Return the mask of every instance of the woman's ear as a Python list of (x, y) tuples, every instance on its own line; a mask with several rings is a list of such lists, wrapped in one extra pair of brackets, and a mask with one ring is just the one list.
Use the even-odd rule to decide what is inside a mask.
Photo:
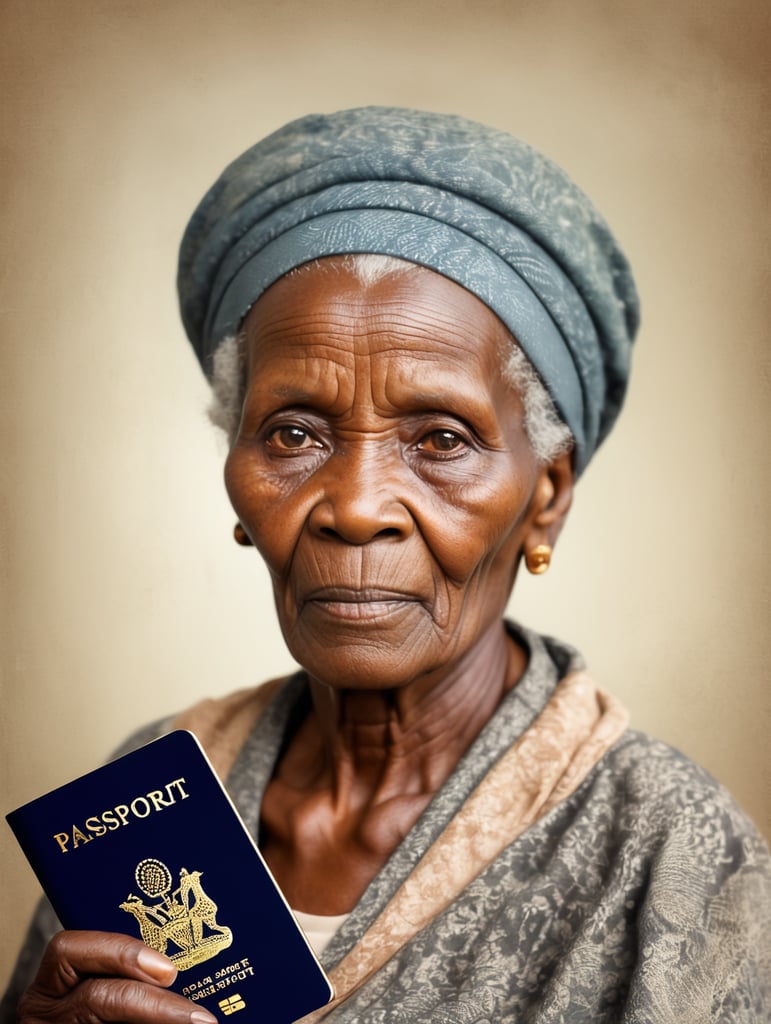
[(572, 453), (568, 451), (558, 456), (551, 462), (541, 467), (531, 507), (531, 525), (525, 544), (526, 551), (539, 545), (554, 547), (572, 503), (574, 480)]

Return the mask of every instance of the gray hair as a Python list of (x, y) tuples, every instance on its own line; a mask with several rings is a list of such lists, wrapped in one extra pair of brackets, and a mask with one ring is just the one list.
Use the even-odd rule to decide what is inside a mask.
[[(572, 448), (573, 438), (569, 429), (561, 419), (549, 394), (522, 350), (513, 340), (501, 354), (503, 379), (517, 391), (524, 405), (524, 426), (533, 451), (539, 462), (545, 464)], [(243, 336), (230, 335), (221, 342), (213, 355), (212, 398), (208, 416), (214, 424), (223, 429), (232, 443), (238, 431), (246, 384), (245, 367), (245, 344)], [(403, 259), (373, 254), (348, 254), (338, 265), (353, 273), (362, 285), (368, 287), (387, 277), (409, 272), (416, 265)], [(291, 275), (301, 274), (309, 267), (322, 265), (315, 261), (292, 270)]]

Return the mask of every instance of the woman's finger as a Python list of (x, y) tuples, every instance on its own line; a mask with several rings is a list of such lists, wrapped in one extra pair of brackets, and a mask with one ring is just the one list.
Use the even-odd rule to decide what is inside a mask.
[(180, 995), (148, 983), (120, 978), (96, 977), (82, 981), (64, 995), (55, 997), (46, 994), (32, 985), (23, 996), (19, 1008), (19, 1024), (100, 1024), (104, 1022), (120, 1022), (124, 1024), (217, 1024), (216, 1018)]
[(121, 934), (93, 931), (60, 931), (49, 942), (34, 983), (37, 988), (53, 997), (64, 995), (76, 986), (85, 978), (97, 975), (124, 977), (165, 987), (172, 983), (177, 974), (176, 969), (169, 959), (135, 938)]
[(134, 938), (120, 934), (88, 931), (63, 931), (54, 936), (48, 946), (36, 978), (24, 994), (19, 1007), (19, 1021), (23, 1024), (56, 1024), (97, 1024), (102, 1021), (126, 1024), (216, 1024), (216, 1018), (180, 995), (165, 990), (176, 976), (176, 968), (166, 957)]

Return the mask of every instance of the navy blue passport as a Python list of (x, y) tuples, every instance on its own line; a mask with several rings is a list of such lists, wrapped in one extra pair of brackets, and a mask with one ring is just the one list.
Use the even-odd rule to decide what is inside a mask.
[(133, 935), (168, 956), (179, 970), (173, 989), (203, 1006), (221, 1020), (239, 1014), (235, 1024), (289, 1024), (331, 1000), (332, 988), (246, 828), (193, 734), (176, 730), (7, 814), (8, 821), (64, 927), (120, 932)]

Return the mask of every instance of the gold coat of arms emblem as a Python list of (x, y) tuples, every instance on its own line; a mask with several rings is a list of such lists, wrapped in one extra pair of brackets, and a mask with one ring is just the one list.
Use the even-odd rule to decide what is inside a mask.
[[(180, 971), (188, 969), (209, 959), (232, 944), (232, 931), (217, 922), (217, 905), (205, 892), (201, 883), (202, 872), (198, 870), (189, 871), (181, 867), (178, 886), (173, 889), (173, 876), (168, 867), (159, 860), (147, 857), (136, 866), (135, 879), (140, 891), (148, 898), (158, 902), (147, 903), (131, 892), (119, 908), (135, 916), (142, 940), (147, 945), (168, 956)], [(177, 946), (177, 951), (167, 953), (170, 944)]]

